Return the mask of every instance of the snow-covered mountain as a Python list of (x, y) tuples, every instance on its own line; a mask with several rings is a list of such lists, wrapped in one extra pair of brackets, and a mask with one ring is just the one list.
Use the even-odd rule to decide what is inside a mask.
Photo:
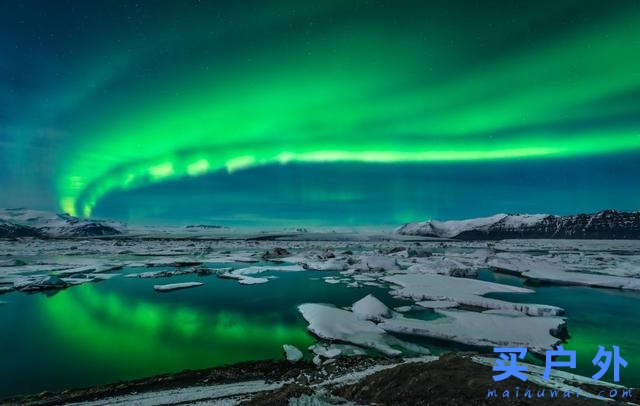
[(640, 212), (625, 212), (613, 210), (607, 210), (592, 214), (583, 214), (568, 216), (558, 216), (547, 214), (499, 214), (489, 217), (464, 220), (446, 221), (429, 221), (408, 223), (395, 230), (397, 234), (469, 240), (494, 240), (516, 238), (547, 238), (570, 239), (640, 239)]
[(105, 221), (91, 220), (85, 220), (70, 216), (66, 214), (58, 214), (42, 211), (30, 210), (21, 208), (15, 209), (0, 209), (0, 238), (29, 237), (78, 237), (111, 235), (120, 234), (123, 226), (118, 223)]

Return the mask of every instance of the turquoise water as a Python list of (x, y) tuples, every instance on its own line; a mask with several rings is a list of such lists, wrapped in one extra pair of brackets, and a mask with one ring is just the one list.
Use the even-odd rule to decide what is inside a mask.
[[(638, 316), (640, 309), (640, 294), (618, 290), (582, 287), (550, 286), (532, 287), (536, 293), (528, 294), (492, 294), (487, 296), (515, 302), (548, 304), (565, 308), (570, 337), (564, 348), (576, 351), (576, 369), (565, 369), (565, 370), (587, 376), (591, 376), (600, 370), (591, 362), (598, 351), (598, 345), (602, 345), (612, 350), (611, 345), (620, 346), (620, 355), (628, 362), (628, 366), (620, 369), (621, 384), (640, 388), (640, 320)], [(481, 279), (523, 287), (523, 279), (513, 276), (487, 272), (481, 272)], [(602, 379), (613, 383), (612, 366), (609, 371)]]
[[(278, 277), (265, 284), (241, 285), (234, 280), (186, 275), (160, 279), (114, 278), (103, 282), (80, 285), (50, 295), (15, 292), (3, 295), (2, 300), (8, 302), (0, 307), (0, 360), (0, 396), (91, 385), (141, 377), (167, 372), (208, 367), (249, 360), (282, 358), (282, 344), (289, 343), (303, 350), (316, 341), (307, 331), (305, 322), (296, 309), (297, 305), (306, 302), (324, 302), (346, 307), (369, 293), (373, 293), (389, 305), (404, 305), (408, 303), (391, 298), (382, 288), (352, 289), (340, 284), (329, 284), (317, 278), (335, 273), (307, 271), (302, 272), (279, 272), (271, 274)], [(204, 286), (164, 293), (155, 292), (151, 285), (191, 281), (204, 281)], [(220, 264), (226, 266), (239, 264)]]
[[(319, 278), (336, 274), (331, 272), (304, 271), (267, 273), (277, 277), (264, 285), (241, 285), (233, 280), (187, 275), (159, 279), (115, 278), (103, 282), (80, 285), (49, 295), (14, 292), (0, 297), (8, 303), (0, 306), (0, 352), (0, 396), (86, 386), (188, 369), (202, 368), (249, 360), (282, 358), (281, 344), (289, 343), (303, 349), (316, 341), (307, 331), (305, 322), (295, 307), (304, 302), (330, 303), (347, 307), (370, 292), (389, 306), (401, 306), (409, 303), (390, 296), (385, 289), (370, 287), (354, 289), (341, 284), (328, 284)], [(591, 362), (598, 345), (618, 345), (629, 366), (621, 372), (622, 383), (640, 387), (640, 324), (635, 313), (640, 307), (640, 295), (608, 290), (573, 287), (537, 287), (535, 294), (493, 296), (514, 301), (552, 304), (566, 308), (571, 337), (565, 348), (578, 350), (578, 372), (589, 376), (596, 372)], [(205, 282), (201, 287), (158, 294), (152, 288), (153, 284), (195, 281)], [(404, 336), (400, 338), (426, 345), (435, 353), (464, 347)], [(480, 278), (521, 286), (522, 279), (483, 271)], [(428, 319), (436, 317), (431, 310), (409, 312), (410, 317)], [(129, 269), (124, 272), (140, 272), (148, 269)], [(236, 264), (219, 264), (215, 266), (240, 266)]]

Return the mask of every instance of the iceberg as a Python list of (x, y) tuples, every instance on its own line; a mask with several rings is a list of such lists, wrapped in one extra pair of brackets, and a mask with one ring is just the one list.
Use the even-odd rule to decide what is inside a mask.
[(303, 354), (302, 353), (299, 349), (292, 345), (286, 344), (283, 345), (283, 350), (285, 354), (286, 359), (291, 362), (296, 362), (302, 359), (303, 358)]
[(472, 279), (430, 274), (405, 274), (385, 277), (382, 279), (398, 286), (391, 291), (397, 296), (408, 298), (418, 301), (446, 301), (486, 309), (498, 309), (515, 310), (531, 316), (547, 316), (564, 314), (564, 310), (558, 307), (549, 305), (516, 303), (495, 299), (486, 298), (482, 295), (490, 293), (504, 292), (511, 293), (533, 293), (533, 290), (490, 282)]
[(298, 306), (299, 311), (309, 324), (307, 329), (322, 339), (350, 343), (363, 347), (370, 348), (389, 356), (398, 356), (402, 354), (401, 348), (406, 350), (428, 354), (427, 349), (398, 339), (389, 335), (382, 329), (372, 322), (358, 318), (356, 314), (349, 311), (322, 304), (307, 303)]
[(164, 292), (176, 290), (190, 288), (200, 286), (204, 285), (203, 284), (202, 282), (186, 282), (182, 283), (178, 283), (161, 285), (155, 285), (153, 286), (154, 290), (161, 292)]
[(559, 317), (530, 317), (523, 315), (513, 315), (497, 314), (489, 312), (475, 312), (460, 310), (435, 310), (442, 318), (427, 321), (409, 318), (400, 315), (382, 322), (377, 326), (388, 332), (422, 336), (456, 342), (468, 345), (484, 347), (526, 347), (535, 353), (542, 354), (547, 350), (562, 342), (561, 336), (566, 332), (566, 324), (564, 319)]

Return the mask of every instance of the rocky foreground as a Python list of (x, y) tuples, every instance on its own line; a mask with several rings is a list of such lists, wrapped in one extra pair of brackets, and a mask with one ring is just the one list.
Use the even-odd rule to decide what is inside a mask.
[[(548, 382), (542, 381), (535, 371), (530, 372), (527, 383), (511, 378), (498, 382), (493, 381), (491, 368), (486, 364), (493, 361), (470, 353), (407, 359), (376, 359), (363, 356), (339, 357), (333, 362), (319, 367), (309, 362), (266, 361), (250, 362), (216, 368), (170, 374), (83, 389), (69, 390), (56, 393), (44, 392), (39, 394), (6, 399), (3, 404), (54, 405), (70, 403), (86, 405), (119, 404), (158, 405), (162, 404), (267, 405), (344, 405), (350, 404), (403, 405), (531, 405), (536, 404), (579, 405), (602, 404), (605, 397), (612, 401), (606, 404), (638, 403), (639, 399), (637, 390), (626, 391), (621, 387), (603, 383), (594, 384), (583, 377), (559, 372), (553, 373)], [(532, 398), (526, 396), (528, 390)]]

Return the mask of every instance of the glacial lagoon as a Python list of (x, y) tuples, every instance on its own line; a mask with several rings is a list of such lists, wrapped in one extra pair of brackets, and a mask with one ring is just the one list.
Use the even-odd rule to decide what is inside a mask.
[[(319, 277), (330, 275), (324, 272), (305, 271), (262, 275), (275, 277), (267, 284), (242, 285), (233, 280), (187, 275), (168, 278), (130, 278), (118, 277), (99, 283), (88, 283), (50, 294), (13, 292), (0, 297), (5, 303), (0, 309), (0, 349), (3, 367), (0, 371), (0, 396), (86, 386), (189, 369), (203, 368), (251, 360), (282, 358), (282, 344), (291, 344), (303, 350), (315, 342), (296, 308), (298, 304), (311, 301), (329, 303), (347, 307), (367, 293), (373, 293), (388, 304), (408, 304), (392, 298), (381, 288), (352, 289), (340, 284), (327, 284)], [(195, 280), (205, 283), (200, 287), (163, 293), (153, 291), (153, 284), (185, 282)], [(139, 268), (123, 272), (141, 272)], [(215, 264), (222, 267), (228, 264)]]
[[(0, 396), (94, 385), (182, 370), (204, 368), (244, 361), (282, 358), (282, 344), (293, 344), (310, 357), (306, 348), (316, 341), (296, 307), (305, 302), (328, 303), (345, 308), (370, 293), (390, 307), (408, 305), (412, 302), (391, 297), (387, 289), (373, 286), (351, 288), (339, 283), (326, 283), (322, 278), (339, 274), (335, 272), (302, 271), (298, 272), (268, 272), (260, 275), (273, 278), (266, 284), (242, 285), (233, 280), (209, 276), (181, 275), (168, 278), (128, 278), (120, 276), (98, 283), (87, 283), (50, 294), (13, 292), (1, 296), (0, 315), (0, 356), (3, 366), (0, 370)], [(493, 294), (488, 296), (516, 302), (549, 304), (565, 308), (571, 337), (564, 348), (577, 350), (577, 369), (571, 372), (591, 376), (598, 370), (590, 363), (599, 345), (618, 345), (629, 366), (621, 371), (622, 384), (640, 387), (640, 323), (634, 310), (640, 308), (640, 294), (584, 287), (543, 286), (535, 288), (534, 294)], [(204, 286), (164, 293), (154, 292), (153, 284), (204, 281)], [(435, 353), (462, 348), (438, 341), (402, 335), (402, 339), (425, 345)], [(521, 286), (523, 279), (481, 270), (480, 279)], [(426, 319), (438, 317), (432, 310), (409, 312), (410, 317)], [(208, 266), (219, 268), (240, 265), (215, 263)], [(140, 268), (125, 268), (121, 273), (141, 272)]]

